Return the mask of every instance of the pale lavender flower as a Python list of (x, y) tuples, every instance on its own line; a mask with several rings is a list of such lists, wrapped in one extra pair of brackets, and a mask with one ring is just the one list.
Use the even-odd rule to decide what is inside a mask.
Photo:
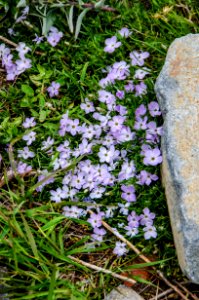
[(115, 50), (117, 48), (121, 46), (121, 42), (119, 42), (118, 43), (117, 38), (116, 36), (112, 36), (112, 37), (105, 40), (105, 45), (106, 45), (104, 49), (105, 52), (109, 53), (113, 53)]
[(135, 132), (132, 132), (130, 128), (126, 126), (122, 126), (121, 129), (112, 133), (114, 137), (117, 141), (119, 143), (121, 143), (134, 140), (135, 138)]
[(118, 151), (120, 150), (115, 150), (115, 148), (113, 144), (109, 149), (107, 149), (104, 147), (100, 147), (100, 151), (98, 152), (98, 156), (100, 160), (101, 163), (105, 162), (109, 163), (113, 162), (113, 160), (118, 158), (120, 152)]
[(80, 219), (78, 218), (82, 216), (85, 215), (85, 211), (83, 209), (76, 207), (78, 206), (74, 206), (68, 207), (70, 206), (64, 206), (63, 209), (63, 213), (61, 213), (65, 216), (69, 218), (73, 218)]
[(44, 37), (43, 36), (39, 37), (35, 32), (35, 39), (31, 40), (37, 43), (35, 44), (39, 44), (43, 41)]
[(141, 104), (135, 111), (136, 120), (138, 116), (139, 117), (145, 115), (147, 110), (146, 109), (145, 105), (143, 104)]
[(27, 46), (26, 45), (24, 42), (20, 42), (16, 48), (16, 51), (18, 51), (18, 53), (20, 57), (20, 58), (24, 58), (24, 55), (28, 53), (28, 52), (32, 50)]
[(71, 133), (70, 134), (74, 136), (78, 133), (79, 133), (79, 119), (74, 119), (73, 121), (72, 119), (68, 121), (68, 127), (67, 131)]
[(149, 52), (142, 52), (134, 51), (130, 53), (131, 63), (134, 66), (138, 65), (139, 66), (143, 66), (144, 64), (144, 60), (149, 57), (150, 53), (149, 55)]
[(123, 192), (121, 196), (122, 198), (128, 202), (135, 202), (136, 200), (135, 189), (133, 185), (127, 186), (123, 185), (122, 184), (121, 189)]
[(146, 130), (147, 128), (147, 124), (148, 118), (147, 116), (143, 117), (145, 118), (137, 117), (134, 125), (134, 129), (137, 130)]
[(140, 216), (137, 215), (135, 211), (133, 211), (128, 215), (127, 219), (128, 221), (128, 225), (132, 227), (139, 227)]
[(111, 104), (115, 103), (116, 99), (114, 95), (109, 92), (105, 90), (99, 90), (98, 93), (99, 97), (98, 99), (99, 101), (107, 104)]
[(124, 27), (122, 29), (117, 32), (121, 35), (121, 36), (126, 38), (130, 36), (132, 33), (128, 28)]
[(119, 209), (120, 207), (119, 212), (124, 215), (128, 215), (129, 211), (130, 202), (126, 202), (125, 204), (121, 203), (118, 203), (118, 204)]
[(102, 215), (98, 213), (99, 214), (93, 213), (92, 213), (90, 217), (90, 218), (86, 221), (90, 223), (93, 228), (98, 227), (100, 227), (102, 224)]
[(49, 33), (47, 37), (47, 40), (50, 45), (54, 47), (58, 44), (60, 40), (63, 36), (63, 33), (58, 31), (58, 29), (54, 27), (51, 27), (49, 31)]
[(145, 185), (143, 184), (149, 185), (153, 182), (151, 181), (155, 181), (158, 180), (158, 176), (154, 174), (152, 174), (144, 170), (142, 170), (138, 176), (137, 174), (137, 179), (138, 179), (137, 183), (141, 185)]
[(81, 106), (81, 109), (85, 111), (86, 115), (87, 114), (91, 112), (94, 112), (95, 110), (93, 103), (94, 102), (89, 101), (86, 97), (85, 102), (86, 103), (81, 103), (80, 108)]
[(135, 93), (136, 91), (135, 96), (140, 96), (144, 94), (146, 94), (147, 86), (143, 83), (145, 82), (140, 82), (139, 84), (135, 85)]
[(127, 85), (124, 86), (126, 92), (128, 93), (133, 92), (133, 91), (135, 88), (135, 87), (132, 81), (129, 81)]
[(9, 28), (8, 30), (8, 34), (11, 36), (16, 36), (16, 34), (13, 28)]
[(116, 245), (113, 251), (113, 253), (120, 257), (121, 256), (122, 256), (128, 252), (128, 250), (126, 248), (126, 244), (122, 242), (116, 242)]
[(27, 69), (31, 68), (32, 64), (31, 66), (31, 60), (24, 57), (23, 58), (22, 56), (20, 60), (16, 60), (16, 62), (17, 74), (18, 75), (22, 73)]
[(20, 161), (17, 166), (17, 172), (20, 174), (24, 174), (30, 172), (32, 169), (32, 167), (27, 165), (27, 164)]
[(50, 137), (48, 137), (47, 140), (43, 141), (42, 144), (41, 150), (46, 150), (50, 148), (54, 143), (54, 139)]
[(50, 192), (51, 196), (50, 197), (51, 200), (57, 203), (61, 202), (63, 198), (64, 199), (65, 198), (64, 195), (64, 193), (62, 189), (61, 188), (57, 188), (57, 189), (56, 191), (52, 190)]
[(143, 230), (145, 232), (144, 234), (144, 238), (147, 240), (151, 238), (152, 236), (152, 238), (156, 238), (157, 236), (157, 232), (155, 227), (153, 226), (147, 225), (149, 226), (144, 227)]
[(127, 110), (125, 106), (120, 105), (116, 105), (115, 107), (115, 111), (117, 111), (121, 116), (125, 116), (127, 114)]
[(95, 227), (93, 231), (94, 232), (91, 236), (94, 241), (102, 242), (103, 240), (104, 235), (106, 235), (106, 233), (107, 233), (105, 229), (101, 228)]
[(27, 134), (22, 137), (23, 140), (26, 141), (26, 142), (28, 146), (32, 144), (32, 142), (36, 140), (36, 132), (32, 131), (31, 132)]
[(137, 235), (138, 233), (139, 232), (137, 227), (133, 227), (129, 225), (127, 226), (124, 227), (124, 228), (126, 231), (126, 235), (130, 237), (131, 238)]
[(106, 189), (102, 187), (98, 187), (94, 189), (93, 189), (89, 196), (90, 196), (91, 199), (97, 199), (101, 198), (103, 194), (106, 190)]
[(18, 157), (20, 157), (24, 159), (33, 158), (35, 155), (35, 153), (29, 150), (29, 147), (24, 147), (23, 150), (17, 150), (18, 152)]
[(108, 122), (108, 126), (109, 126), (112, 133), (117, 132), (115, 131), (121, 130), (121, 129), (123, 126), (123, 124), (126, 118), (123, 116), (115, 116)]
[(29, 118), (26, 118), (24, 122), (22, 124), (23, 127), (27, 129), (28, 128), (34, 127), (36, 125), (35, 118), (33, 117)]
[(55, 96), (58, 96), (60, 87), (60, 84), (56, 82), (53, 81), (49, 87), (47, 89), (48, 92), (50, 97), (51, 98)]
[(124, 161), (124, 163), (122, 165), (121, 171), (119, 172), (118, 177), (118, 181), (128, 180), (129, 179), (134, 177), (135, 175), (135, 171), (136, 171), (134, 162), (132, 161), (129, 162), (128, 160), (126, 161)]
[(137, 79), (138, 79), (142, 80), (145, 76), (149, 74), (148, 70), (149, 72), (149, 69), (148, 68), (144, 68), (142, 69), (137, 69), (135, 72), (134, 78)]
[(149, 208), (144, 208), (143, 210), (143, 214), (140, 215), (140, 224), (146, 226), (151, 225), (149, 226), (153, 225), (153, 221), (155, 217), (155, 214), (150, 212)]
[(120, 100), (124, 98), (125, 96), (125, 92), (121, 90), (118, 90), (116, 93), (116, 97), (120, 99)]
[(148, 106), (149, 111), (150, 115), (154, 117), (157, 116), (161, 115), (161, 113), (158, 102), (154, 101), (153, 101), (149, 103)]
[(144, 156), (145, 154), (144, 160), (143, 158), (143, 163), (146, 165), (150, 165), (155, 166), (161, 163), (162, 162), (162, 158), (160, 150), (157, 148), (154, 149), (146, 150)]

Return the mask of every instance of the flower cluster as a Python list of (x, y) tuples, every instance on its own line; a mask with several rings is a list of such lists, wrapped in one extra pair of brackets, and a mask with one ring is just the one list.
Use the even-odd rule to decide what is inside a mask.
[[(145, 240), (157, 237), (156, 229), (153, 223), (155, 216), (146, 206), (140, 215), (136, 213), (136, 207), (140, 186), (147, 186), (158, 180), (158, 176), (153, 173), (153, 167), (161, 163), (162, 159), (159, 143), (162, 132), (162, 127), (157, 125), (155, 118), (161, 114), (158, 103), (152, 100), (149, 104), (143, 103), (137, 106), (134, 116), (130, 113), (129, 99), (142, 101), (148, 89), (144, 78), (150, 74), (150, 70), (144, 67), (145, 61), (149, 56), (148, 52), (133, 50), (125, 61), (115, 61), (110, 65), (105, 67), (102, 71), (105, 75), (99, 82), (99, 89), (95, 95), (90, 95), (80, 104), (78, 116), (74, 111), (69, 109), (61, 118), (58, 132), (52, 136), (48, 135), (42, 141), (40, 149), (49, 157), (49, 169), (40, 170), (37, 192), (41, 192), (46, 189), (52, 202), (59, 203), (63, 201), (73, 202), (73, 205), (63, 206), (63, 214), (69, 218), (85, 218), (93, 228), (91, 239), (97, 243), (101, 243), (107, 234), (102, 225), (102, 220), (107, 218), (110, 223), (113, 217), (119, 214), (121, 221), (115, 229), (116, 235), (121, 235), (117, 230), (131, 238), (143, 233)], [(35, 158), (34, 146), (37, 136), (36, 122), (33, 118), (26, 118), (22, 127), (27, 130), (23, 136), (24, 148), (18, 150), (18, 167), (20, 171), (31, 170), (26, 161)], [(118, 48), (122, 46), (122, 42), (117, 40), (116, 35), (105, 41), (105, 52), (112, 53)], [(60, 84), (53, 81), (47, 89), (50, 97), (57, 96), (59, 92)], [(48, 41), (54, 46), (61, 37), (58, 31), (53, 28), (50, 32)], [(120, 256), (128, 252), (123, 243), (118, 242), (114, 250), (115, 255)], [(121, 39), (128, 38), (132, 34), (128, 28), (122, 28), (118, 33)], [(62, 181), (49, 176), (52, 171), (64, 174)], [(111, 205), (107, 205), (111, 198), (113, 191), (118, 196)], [(139, 156), (140, 164), (134, 158), (135, 152)], [(84, 209), (78, 204), (82, 201)], [(93, 213), (89, 214), (91, 209)], [(73, 168), (69, 169), (72, 164)]]
[(15, 78), (26, 70), (30, 68), (31, 68), (31, 60), (25, 57), (26, 54), (31, 50), (25, 43), (21, 42), (20, 42), (16, 48), (16, 50), (18, 53), (19, 59), (18, 59), (15, 61), (13, 61), (13, 55), (11, 54), (11, 50), (3, 44), (0, 45), (0, 58), (2, 62), (2, 68), (3, 66), (6, 70), (7, 76), (6, 75), (7, 80), (15, 80)]

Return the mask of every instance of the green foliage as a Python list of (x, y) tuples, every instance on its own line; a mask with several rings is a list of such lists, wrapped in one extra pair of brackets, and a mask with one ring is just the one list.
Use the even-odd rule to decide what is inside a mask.
[[(132, 116), (135, 108), (144, 101), (145, 105), (156, 97), (152, 87), (164, 62), (167, 50), (173, 39), (189, 33), (194, 33), (198, 31), (198, 15), (197, 4), (193, 1), (185, 1), (180, 4), (173, 0), (168, 1), (160, 0), (142, 1), (116, 0), (93, 2), (97, 10), (93, 10), (83, 7), (84, 1), (78, 1), (78, 6), (65, 5), (65, 1), (49, 1), (46, 7), (42, 1), (38, 1), (38, 7), (31, 7), (31, 21), (33, 25), (33, 29), (16, 24), (15, 29), (18, 34), (12, 37), (6, 36), (17, 43), (23, 41), (32, 46), (35, 32), (41, 35), (40, 22), (44, 36), (52, 24), (64, 31), (65, 37), (55, 49), (44, 43), (34, 46), (32, 58), (33, 66), (29, 73), (24, 74), (12, 83), (6, 83), (0, 89), (0, 143), (3, 160), (0, 171), (1, 176), (6, 175), (10, 164), (9, 158), (5, 149), (6, 145), (16, 139), (16, 147), (21, 145), (18, 140), (22, 133), (21, 126), (25, 116), (34, 116), (38, 119), (37, 132), (40, 140), (43, 141), (45, 131), (53, 133), (58, 131), (60, 117), (68, 108), (72, 117), (84, 118), (79, 109), (79, 105), (88, 93), (90, 98), (94, 100), (98, 82), (101, 75), (101, 69), (107, 56), (103, 51), (105, 39), (116, 34), (118, 29), (127, 25), (133, 33), (129, 39), (134, 46), (133, 50), (127, 40), (123, 42), (129, 51), (141, 49), (151, 53), (147, 66), (151, 71), (151, 77), (147, 83), (149, 87), (149, 94), (142, 100), (130, 97), (126, 100), (129, 106), (129, 110)], [(20, 181), (13, 177), (10, 181), (6, 176), (6, 183), (0, 191), (0, 266), (4, 266), (8, 270), (2, 274), (1, 280), (10, 299), (69, 299), (73, 300), (102, 299), (104, 290), (119, 283), (108, 275), (94, 273), (87, 268), (71, 260), (68, 256), (75, 255), (87, 261), (93, 255), (90, 261), (95, 263), (105, 257), (106, 261), (105, 267), (114, 269), (129, 270), (128, 259), (116, 259), (108, 249), (113, 247), (115, 241), (113, 236), (109, 235), (109, 240), (100, 247), (93, 248), (89, 240), (90, 230), (86, 221), (65, 218), (61, 213), (61, 204), (48, 204), (49, 194), (44, 192), (40, 195), (34, 191), (37, 186), (34, 175), (24, 178)], [(177, 263), (164, 193), (160, 181), (151, 190), (140, 190), (139, 203), (147, 206), (156, 213), (156, 225), (158, 229), (158, 238), (154, 241), (148, 242), (136, 239), (132, 240), (138, 248), (148, 255), (155, 253), (157, 261), (151, 264), (133, 264), (132, 268), (152, 266), (160, 264), (159, 268), (168, 276), (182, 279)], [(63, 85), (60, 98), (50, 100), (46, 95), (46, 89), (53, 80)], [(38, 152), (34, 160), (40, 165), (49, 166), (49, 157)], [(7, 29), (13, 26), (14, 18), (8, 18), (2, 23), (1, 36), (7, 34)], [(102, 11), (97, 8), (105, 4), (117, 9), (117, 13)], [(113, 187), (107, 201), (113, 201), (118, 202), (118, 196)], [(23, 1), (18, 2), (18, 13), (27, 4), (32, 3)], [(0, 9), (8, 10), (8, 1), (0, 1)], [(134, 155), (139, 167), (139, 159), (136, 150)], [(110, 54), (109, 59), (110, 65), (114, 62), (114, 58)], [(71, 33), (75, 34), (76, 40), (68, 33), (67, 25)], [(117, 59), (122, 60), (126, 58), (118, 55)], [(117, 223), (119, 219), (115, 219), (112, 224)], [(135, 258), (131, 251), (129, 257)], [(15, 145), (13, 154), (16, 159)], [(55, 174), (58, 179), (61, 174)], [(90, 123), (89, 117), (85, 122)], [(38, 55), (37, 51), (44, 53)]]

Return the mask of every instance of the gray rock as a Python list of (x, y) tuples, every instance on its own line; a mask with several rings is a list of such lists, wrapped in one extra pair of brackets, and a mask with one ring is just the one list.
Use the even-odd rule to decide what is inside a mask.
[(163, 155), (162, 178), (165, 190), (176, 248), (180, 266), (182, 270), (189, 279), (195, 283), (199, 283), (199, 34), (189, 34), (189, 35), (176, 39), (169, 48), (165, 63), (155, 85), (155, 89), (160, 106), (163, 113), (164, 123), (163, 127), (162, 148)]
[(117, 287), (117, 289), (112, 290), (110, 294), (106, 296), (104, 300), (145, 300), (131, 288), (129, 288), (123, 285), (121, 285)]

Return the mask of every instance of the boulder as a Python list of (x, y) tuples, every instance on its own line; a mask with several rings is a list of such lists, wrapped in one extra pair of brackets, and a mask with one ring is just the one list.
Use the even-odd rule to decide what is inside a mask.
[(165, 63), (155, 85), (156, 95), (162, 111), (164, 120), (162, 142), (163, 163), (162, 166), (162, 179), (166, 195), (177, 254), (181, 268), (185, 275), (193, 282), (199, 284), (199, 34), (189, 34), (175, 40), (170, 46), (167, 54)]
[(110, 294), (106, 296), (104, 300), (145, 300), (131, 288), (126, 287), (125, 285), (121, 285), (116, 288), (117, 289), (112, 290)]

